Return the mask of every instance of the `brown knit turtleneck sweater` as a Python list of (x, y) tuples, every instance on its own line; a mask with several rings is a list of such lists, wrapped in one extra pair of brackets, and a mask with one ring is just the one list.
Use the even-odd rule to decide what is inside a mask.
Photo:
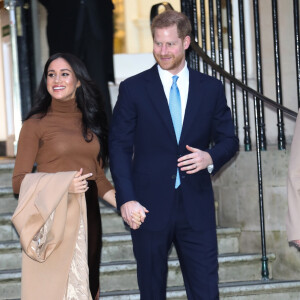
[(42, 118), (34, 116), (24, 122), (20, 134), (18, 145), (18, 149), (13, 176), (13, 191), (18, 195), (21, 183), (26, 174), (31, 172), (35, 161), (37, 164), (37, 171), (51, 173), (66, 171), (78, 171), (83, 167), (83, 174), (90, 173), (94, 175), (88, 179), (97, 181), (98, 193), (100, 197), (113, 188), (106, 178), (103, 170), (100, 166), (97, 158), (99, 151), (99, 143), (96, 135), (90, 143), (85, 141), (82, 135), (81, 121), (82, 115), (75, 100), (63, 101), (53, 99), (48, 113)]

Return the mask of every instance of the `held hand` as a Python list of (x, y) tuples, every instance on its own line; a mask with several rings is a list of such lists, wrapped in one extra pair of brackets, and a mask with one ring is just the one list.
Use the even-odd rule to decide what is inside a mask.
[(132, 212), (131, 217), (132, 217), (132, 221), (139, 227), (141, 226), (142, 222), (142, 217), (139, 212)]
[(129, 225), (131, 229), (138, 229), (140, 226), (144, 221), (146, 217), (146, 213), (150, 212), (138, 202), (136, 201), (129, 201), (127, 202), (121, 206), (121, 214), (124, 221)]
[(178, 167), (179, 167), (181, 171), (186, 171), (187, 174), (192, 174), (204, 169), (206, 169), (209, 165), (213, 164), (212, 158), (208, 152), (202, 151), (196, 148), (191, 147), (187, 145), (186, 146), (187, 150), (193, 153), (189, 154), (188, 154), (179, 158), (178, 161)]
[(92, 176), (92, 173), (87, 173), (89, 174), (82, 175), (83, 169), (81, 168), (76, 174), (69, 187), (68, 192), (71, 193), (83, 193), (87, 191), (89, 187), (88, 188), (88, 183), (86, 179)]

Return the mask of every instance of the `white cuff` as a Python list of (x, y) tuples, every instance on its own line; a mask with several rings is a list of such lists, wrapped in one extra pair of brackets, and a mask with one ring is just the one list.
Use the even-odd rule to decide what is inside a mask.
[(208, 166), (207, 169), (210, 174), (213, 172), (214, 166), (213, 164), (212, 164)]

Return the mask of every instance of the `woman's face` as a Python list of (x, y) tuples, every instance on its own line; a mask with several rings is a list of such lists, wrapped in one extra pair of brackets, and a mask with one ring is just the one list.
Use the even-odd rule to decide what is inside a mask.
[(73, 70), (66, 60), (62, 58), (58, 58), (51, 62), (48, 68), (47, 75), (47, 89), (49, 93), (53, 99), (67, 101), (71, 99), (75, 98), (75, 94), (76, 90), (80, 85), (80, 83), (77, 79)]

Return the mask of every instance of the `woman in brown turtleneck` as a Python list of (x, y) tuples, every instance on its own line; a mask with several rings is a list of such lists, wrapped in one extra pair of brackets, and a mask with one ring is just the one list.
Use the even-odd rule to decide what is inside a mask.
[[(42, 79), (37, 93), (35, 105), (25, 120), (19, 138), (18, 149), (13, 176), (13, 191), (18, 195), (23, 178), (32, 171), (34, 163), (37, 163), (37, 172), (53, 173), (67, 171), (78, 171), (69, 188), (69, 193), (85, 193), (87, 208), (88, 230), (88, 258), (90, 289), (93, 299), (99, 296), (99, 268), (101, 248), (101, 239), (102, 233), (98, 197), (99, 196), (115, 207), (115, 192), (112, 186), (106, 178), (103, 170), (108, 158), (107, 137), (108, 133), (105, 113), (102, 104), (101, 97), (95, 85), (91, 80), (83, 63), (73, 55), (64, 53), (59, 53), (51, 56), (46, 63)], [(140, 226), (140, 215), (133, 215), (135, 222)]]

